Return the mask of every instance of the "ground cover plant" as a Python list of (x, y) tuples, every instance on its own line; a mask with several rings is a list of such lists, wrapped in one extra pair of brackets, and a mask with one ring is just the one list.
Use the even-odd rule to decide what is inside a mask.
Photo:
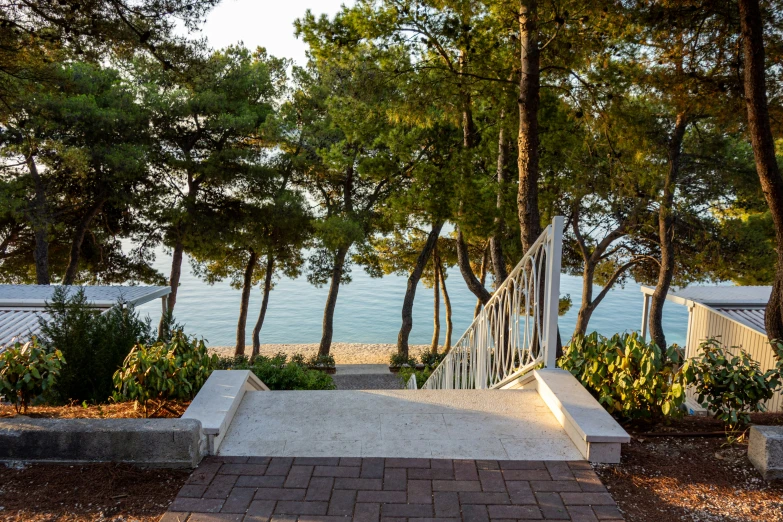
[(113, 380), (116, 391), (113, 396), (116, 401), (135, 401), (146, 417), (153, 415), (167, 406), (167, 402), (173, 400), (190, 400), (196, 395), (213, 370), (218, 368), (219, 360), (216, 355), (209, 355), (203, 340), (188, 337), (182, 331), (174, 332), (169, 342), (160, 341), (148, 346), (141, 344), (135, 345), (126, 358), (121, 368), (114, 373)]
[(413, 359), (407, 362), (408, 366), (401, 367), (398, 374), (404, 386), (407, 384), (412, 375), (416, 376), (417, 387), (421, 389), (432, 373), (442, 361), (446, 357), (446, 353), (435, 353), (430, 350), (425, 350), (419, 354), (419, 361), (418, 363)]
[(625, 334), (616, 334), (609, 339), (594, 332), (588, 336), (575, 338), (564, 349), (564, 355), (557, 361), (560, 367), (572, 373), (598, 400), (609, 412), (626, 421), (652, 421), (664, 416), (676, 417), (682, 414), (681, 407), (685, 400), (685, 388), (693, 378), (693, 371), (689, 362), (684, 360), (680, 351), (674, 344), (664, 352), (652, 342), (646, 343), (637, 333)]
[(330, 375), (322, 371), (309, 368), (309, 362), (300, 354), (293, 355), (290, 359), (284, 353), (279, 353), (272, 357), (258, 355), (253, 357), (239, 356), (221, 358), (218, 365), (220, 369), (250, 370), (265, 384), (272, 390), (330, 390), (335, 388), (333, 380)]

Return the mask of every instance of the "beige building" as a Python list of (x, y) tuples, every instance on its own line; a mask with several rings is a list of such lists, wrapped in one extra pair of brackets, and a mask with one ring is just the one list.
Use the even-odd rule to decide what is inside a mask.
[[(714, 336), (729, 350), (736, 353), (741, 349), (746, 351), (752, 358), (760, 363), (762, 371), (775, 367), (776, 360), (767, 338), (764, 323), (765, 308), (771, 291), (771, 286), (693, 286), (669, 292), (666, 300), (687, 307), (689, 313), (686, 343), (686, 357), (690, 358), (699, 356), (699, 344), (706, 339)], [(646, 339), (650, 301), (654, 288), (642, 286), (641, 290), (644, 296), (642, 324), (642, 334)], [(783, 411), (783, 393), (778, 392), (766, 405), (768, 411)], [(694, 392), (688, 391), (689, 403), (693, 405)]]

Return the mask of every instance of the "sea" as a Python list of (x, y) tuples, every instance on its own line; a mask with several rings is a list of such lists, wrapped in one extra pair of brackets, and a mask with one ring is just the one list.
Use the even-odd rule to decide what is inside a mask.
[[(373, 279), (361, 267), (355, 266), (351, 273), (353, 281), (340, 287), (334, 318), (333, 342), (379, 344), (396, 342), (401, 322), (401, 309), (407, 282), (407, 277), (391, 275)], [(185, 261), (175, 309), (175, 320), (184, 326), (186, 333), (204, 338), (209, 346), (229, 346), (235, 344), (240, 301), (240, 290), (232, 288), (228, 281), (208, 284), (194, 275), (189, 261)], [(312, 286), (303, 275), (297, 279), (281, 278), (271, 293), (267, 312), (261, 333), (261, 344), (315, 343), (320, 341), (322, 321), (327, 289)], [(594, 312), (588, 329), (609, 337), (615, 333), (640, 330), (643, 299), (639, 284), (629, 282), (610, 291)], [(452, 305), (453, 343), (460, 337), (472, 322), (476, 299), (466, 286), (457, 267), (447, 270), (446, 282)], [(433, 290), (419, 282), (413, 308), (413, 327), (410, 337), (410, 344), (430, 344), (433, 333)], [(558, 320), (563, 341), (572, 335), (581, 296), (581, 278), (564, 274), (561, 278), (560, 297), (569, 295), (573, 302), (571, 309)], [(687, 326), (687, 309), (668, 301), (664, 307), (664, 330), (668, 343), (684, 344)], [(246, 332), (248, 344), (262, 301), (262, 291), (257, 285), (251, 293)], [(142, 315), (148, 315), (155, 322), (159, 320), (161, 307), (159, 299), (138, 308)], [(171, 255), (159, 250), (153, 265), (164, 274), (169, 274)], [(445, 310), (441, 301), (441, 345), (445, 336)]]

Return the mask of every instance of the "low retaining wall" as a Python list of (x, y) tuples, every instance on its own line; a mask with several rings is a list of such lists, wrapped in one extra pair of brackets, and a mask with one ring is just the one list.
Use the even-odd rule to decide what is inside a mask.
[(783, 426), (752, 426), (750, 430), (748, 457), (751, 462), (761, 474), (765, 480), (783, 479)]
[(0, 419), (0, 461), (76, 463), (117, 462), (152, 467), (179, 468), (195, 468), (201, 460), (201, 423), (192, 419), (34, 419), (23, 417)]

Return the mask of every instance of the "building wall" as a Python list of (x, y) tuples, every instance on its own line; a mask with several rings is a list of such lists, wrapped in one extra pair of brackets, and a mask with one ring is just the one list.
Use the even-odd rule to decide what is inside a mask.
[[(716, 337), (727, 350), (733, 353), (738, 353), (740, 349), (744, 350), (755, 360), (759, 362), (763, 371), (774, 368), (776, 361), (766, 335), (729, 319), (703, 306), (697, 304), (692, 308), (689, 320), (689, 328), (686, 351), (686, 357), (690, 358), (700, 356), (699, 345), (702, 341), (710, 337)], [(766, 402), (767, 411), (783, 411), (783, 392), (778, 392), (771, 400)], [(695, 399), (696, 395), (692, 389), (688, 389), (687, 395)]]

